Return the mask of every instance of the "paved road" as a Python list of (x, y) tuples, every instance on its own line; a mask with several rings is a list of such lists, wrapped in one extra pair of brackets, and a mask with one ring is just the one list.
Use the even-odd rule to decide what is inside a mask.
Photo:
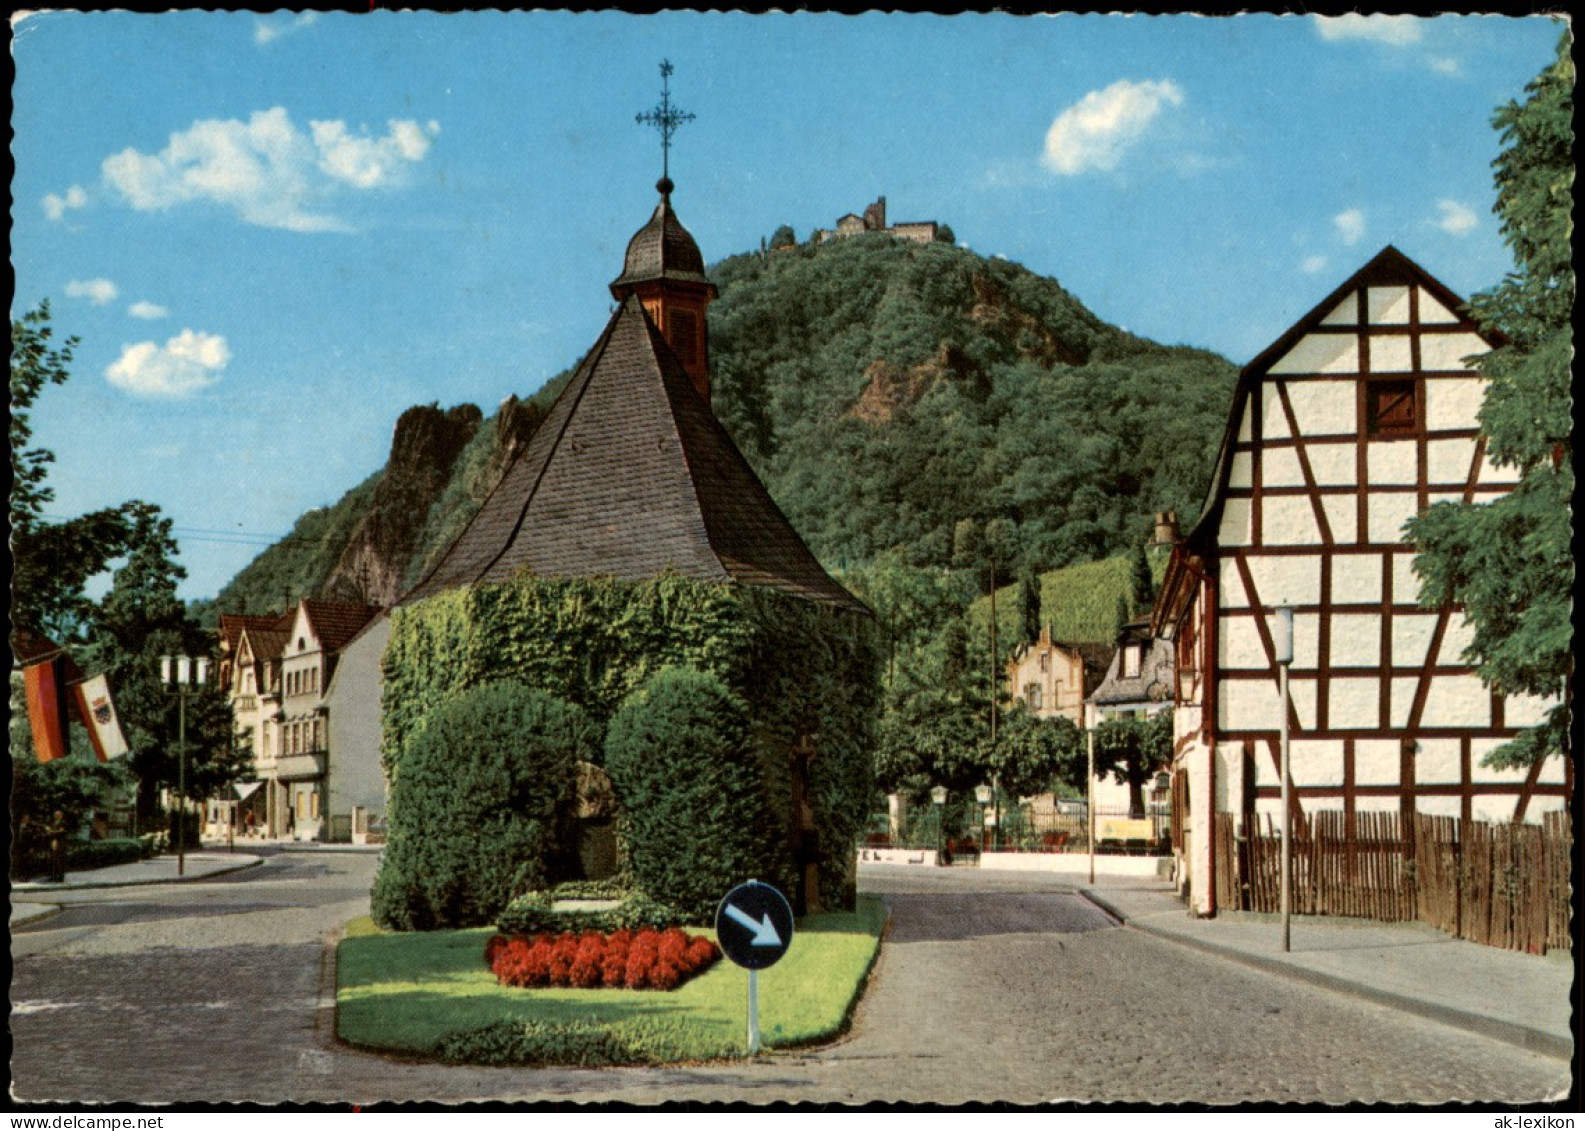
[(1097, 1101), (1518, 1102), (1541, 1100), (1567, 1087), (1568, 1065), (1512, 1047), (1243, 968), (1125, 929), (1052, 879), (962, 871), (916, 873), (901, 869), (870, 872), (864, 886), (885, 896), (893, 911), (893, 929), (849, 1038), (821, 1050), (767, 1056), (754, 1063), (611, 1071), (474, 1069), (395, 1061), (333, 1044), (323, 941), (342, 921), (365, 911), (374, 861), (366, 855), (273, 856), (256, 870), (200, 884), (74, 894), (62, 915), (13, 936), (13, 1096), (22, 1101), (171, 1101), (588, 1100), (646, 1104), (679, 1100), (831, 1102)]

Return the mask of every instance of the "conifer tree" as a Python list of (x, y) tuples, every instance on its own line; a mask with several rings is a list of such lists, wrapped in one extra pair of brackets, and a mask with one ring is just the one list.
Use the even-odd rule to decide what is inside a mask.
[(1492, 124), (1503, 133), (1504, 148), (1494, 164), (1501, 232), (1514, 254), (1517, 269), (1492, 289), (1474, 297), (1469, 307), (1482, 326), (1508, 340), (1481, 359), (1479, 369), (1489, 383), (1479, 419), (1488, 454), (1496, 465), (1519, 468), (1521, 478), (1516, 490), (1490, 503), (1434, 505), (1410, 523), (1423, 605), (1461, 604), (1475, 632), (1467, 653), (1483, 681), (1496, 691), (1558, 698), (1544, 723), (1492, 752), (1487, 761), (1494, 766), (1525, 765), (1566, 749), (1568, 705), (1565, 695), (1572, 666), (1570, 617), (1573, 574), (1570, 511), (1574, 482), (1571, 445), (1570, 363), (1572, 352), (1571, 317), (1575, 287), (1570, 260), (1574, 68), (1565, 31), (1554, 62), (1527, 86), (1527, 98), (1498, 109)]

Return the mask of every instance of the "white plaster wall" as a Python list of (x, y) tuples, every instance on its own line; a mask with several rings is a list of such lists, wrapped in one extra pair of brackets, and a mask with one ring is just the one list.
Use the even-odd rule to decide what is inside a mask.
[(1546, 759), (1536, 781), (1546, 784), (1561, 784), (1566, 781), (1564, 760), (1560, 757), (1554, 756)]
[(1202, 916), (1214, 911), (1214, 887), (1212, 883), (1212, 817), (1215, 807), (1206, 801), (1213, 798), (1211, 771), (1213, 752), (1203, 744), (1195, 743), (1185, 753), (1182, 762), (1188, 772), (1191, 806), (1187, 860), (1189, 900), (1191, 911)]
[(1229, 498), (1224, 501), (1221, 521), (1218, 533), (1218, 545), (1223, 546), (1248, 546), (1251, 540), (1251, 500), (1241, 498)]
[(1224, 730), (1277, 730), (1280, 726), (1279, 698), (1275, 679), (1268, 681), (1224, 680), (1220, 685), (1218, 726)]
[(1429, 378), (1425, 380), (1426, 414), (1427, 428), (1431, 431), (1473, 428), (1478, 426), (1478, 412), (1483, 399), (1485, 382), (1477, 377), (1461, 378)]
[(1374, 493), (1369, 497), (1367, 538), (1371, 544), (1387, 544), (1401, 542), (1403, 538), (1402, 527), (1407, 521), (1417, 513), (1417, 498), (1413, 492), (1388, 494)]
[(343, 650), (328, 697), (329, 813), (335, 816), (349, 815), (355, 806), (362, 806), (374, 814), (385, 813), (386, 785), (380, 759), (382, 674), (381, 661), (390, 633), (390, 617), (384, 617)]
[[(1416, 798), (1416, 811), (1430, 815), (1450, 817), (1461, 817), (1461, 799), (1457, 797), (1445, 796), (1434, 796)], [(1509, 814), (1511, 817), (1511, 806)]]
[(1246, 404), (1245, 408), (1240, 412), (1239, 424), (1237, 435), (1237, 441), (1248, 444), (1252, 439), (1252, 423), (1251, 414)]
[(1287, 382), (1287, 389), (1301, 435), (1349, 434), (1356, 431), (1356, 414), (1357, 408), (1356, 387), (1353, 381), (1331, 380), (1298, 380)]
[(1409, 320), (1409, 287), (1405, 285), (1389, 285), (1391, 286), (1370, 287), (1367, 291), (1367, 309), (1369, 322), (1373, 324), (1407, 324)]
[(1216, 748), (1216, 807), (1219, 812), (1232, 812), (1237, 810), (1243, 791), (1243, 763), (1239, 744), (1222, 744)]
[(1392, 555), (1393, 600), (1398, 604), (1411, 604), (1416, 602), (1420, 584), (1419, 579), (1413, 568), (1414, 555), (1410, 553), (1397, 553)]
[(1379, 730), (1381, 720), (1379, 707), (1380, 681), (1373, 678), (1331, 678), (1329, 686), (1329, 725), (1334, 730), (1362, 729)]
[(1504, 709), (1505, 723), (1509, 726), (1523, 728), (1537, 726), (1543, 721), (1547, 712), (1554, 704), (1555, 700), (1527, 694), (1516, 694), (1507, 696)]
[(1290, 773), (1295, 784), (1302, 786), (1342, 786), (1344, 779), (1344, 762), (1343, 743), (1339, 740), (1294, 740), (1290, 738)]
[(1497, 823), (1505, 823), (1511, 821), (1516, 807), (1516, 797), (1500, 795), (1483, 795), (1478, 793), (1472, 798), (1471, 815), (1473, 820)]
[(1240, 573), (1229, 563), (1225, 563), (1218, 577), (1218, 603), (1222, 609), (1232, 609), (1248, 607), (1250, 603)]
[(1456, 438), (1440, 440), (1429, 440), (1427, 446), (1427, 462), (1428, 482), (1433, 485), (1443, 485), (1462, 488), (1467, 481), (1472, 467), (1476, 445), (1473, 439)]
[(1458, 321), (1457, 316), (1434, 298), (1426, 289), (1422, 287), (1419, 294), (1419, 318), (1422, 323), (1439, 324), (1453, 323)]
[(1544, 813), (1561, 810), (1566, 807), (1566, 799), (1554, 796), (1534, 796), (1531, 800), (1526, 812), (1525, 824), (1539, 824)]
[(1319, 545), (1322, 540), (1309, 497), (1301, 496), (1268, 497), (1262, 499), (1262, 542), (1266, 545)]
[(1501, 467), (1494, 463), (1488, 450), (1482, 462), (1478, 481), (1481, 486), (1504, 485), (1510, 486), (1519, 482), (1520, 474), (1518, 468), (1511, 466)]
[(1417, 450), (1414, 440), (1391, 440), (1367, 442), (1367, 468), (1368, 482), (1372, 485), (1414, 485), (1417, 481)]
[(1292, 435), (1281, 405), (1277, 388), (1278, 382), (1268, 381), (1261, 386), (1260, 394), (1262, 398), (1262, 439), (1289, 439)]
[(1329, 661), (1333, 668), (1378, 668), (1381, 662), (1382, 620), (1380, 614), (1337, 614), (1332, 617)]
[(1347, 604), (1377, 604), (1381, 601), (1383, 568), (1381, 556), (1375, 554), (1351, 554), (1334, 556), (1331, 577), (1331, 598), (1334, 603)]
[(1250, 452), (1234, 452), (1232, 459), (1229, 474), (1229, 489), (1250, 489), (1253, 483), (1252, 468), (1252, 456)]
[(1394, 667), (1418, 667), (1425, 664), (1437, 621), (1437, 614), (1429, 613), (1424, 615), (1395, 615), (1392, 624), (1392, 663)]
[(1334, 544), (1358, 544), (1358, 499), (1352, 495), (1324, 495), (1321, 499)]
[(1478, 678), (1472, 676), (1440, 676), (1432, 677), (1422, 720), (1423, 725), (1429, 727), (1487, 727), (1491, 722), (1489, 692), (1482, 686)]
[(1413, 370), (1410, 340), (1409, 336), (1391, 335), (1383, 335), (1370, 338), (1370, 364), (1372, 373), (1380, 374), (1395, 373), (1409, 373)]
[(1483, 355), (1489, 352), (1489, 347), (1477, 335), (1468, 333), (1421, 335), (1421, 347), (1422, 370), (1427, 371), (1465, 370), (1469, 368), (1464, 359)]
[(1300, 678), (1290, 678), (1289, 694), (1299, 726), (1303, 730), (1312, 731), (1317, 729), (1317, 683), (1314, 679)]
[(1353, 334), (1309, 334), (1302, 338), (1267, 371), (1272, 374), (1340, 373), (1359, 372), (1357, 339)]
[(1455, 611), (1449, 614), (1447, 626), (1444, 632), (1440, 653), (1443, 663), (1469, 663), (1464, 654), (1465, 650), (1473, 643), (1474, 629), (1463, 612)]
[(1264, 486), (1295, 487), (1304, 486), (1305, 482), (1296, 449), (1290, 448), (1266, 448), (1262, 454), (1263, 462), (1262, 477)]
[(1258, 599), (1264, 604), (1274, 606), (1283, 602), (1296, 605), (1314, 605), (1320, 602), (1320, 559), (1318, 555), (1305, 554), (1301, 555), (1252, 555), (1248, 560), (1249, 571)]
[(1421, 738), (1414, 756), (1416, 783), (1429, 784), (1458, 784), (1461, 780), (1460, 755), (1460, 743), (1458, 739), (1444, 738)]
[(1399, 798), (1390, 796), (1362, 796), (1355, 799), (1355, 812), (1380, 813), (1384, 812), (1397, 813), (1400, 809)]
[(1389, 725), (1395, 728), (1407, 727), (1414, 699), (1418, 692), (1420, 681), (1419, 677), (1400, 677), (1391, 679)]
[(1218, 643), (1218, 662), (1220, 667), (1227, 670), (1265, 669), (1271, 664), (1260, 639), (1254, 620), (1248, 616), (1220, 617), (1220, 635)]
[(1356, 325), (1358, 321), (1358, 313), (1357, 292), (1351, 291), (1330, 311), (1320, 320), (1322, 325)]
[[(1280, 786), (1280, 779), (1276, 762), (1271, 756), (1270, 749), (1262, 743), (1255, 743), (1252, 760), (1254, 785), (1258, 787)], [(1241, 764), (1241, 751), (1236, 747), (1228, 747), (1229, 758)]]
[(1397, 785), (1400, 781), (1400, 749), (1397, 741), (1380, 739), (1363, 739), (1355, 741), (1355, 782), (1361, 785)]
[(1306, 451), (1316, 483), (1321, 486), (1352, 486), (1356, 483), (1357, 447), (1352, 443), (1306, 443)]

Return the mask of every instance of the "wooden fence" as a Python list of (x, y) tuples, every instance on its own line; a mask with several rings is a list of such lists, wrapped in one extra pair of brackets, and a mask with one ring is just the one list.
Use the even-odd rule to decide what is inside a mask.
[[(1569, 947), (1571, 829), (1567, 812), (1548, 813), (1541, 825), (1493, 824), (1417, 814), (1407, 830), (1395, 813), (1358, 813), (1350, 836), (1342, 812), (1311, 813), (1294, 823), (1291, 848), (1291, 910), (1296, 914), (1335, 915), (1394, 921), (1418, 919), (1456, 936), (1487, 945), (1537, 953)], [(1246, 819), (1242, 828), (1232, 814), (1218, 813), (1213, 821), (1213, 849), (1218, 907), (1274, 913), (1280, 910), (1281, 838), (1270, 817)]]

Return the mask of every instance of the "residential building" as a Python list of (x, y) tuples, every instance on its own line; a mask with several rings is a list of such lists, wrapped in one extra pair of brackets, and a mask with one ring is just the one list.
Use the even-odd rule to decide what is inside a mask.
[[(1467, 317), (1465, 301), (1391, 246), (1339, 286), (1242, 371), (1206, 505), (1195, 528), (1174, 548), (1152, 623), (1176, 648), (1174, 805), (1181, 814), (1181, 881), (1196, 914), (1216, 912), (1212, 814), (1281, 815), (1280, 736), (1284, 712), (1291, 731), (1292, 812), (1342, 811), (1348, 829), (1359, 812), (1399, 813), (1408, 829), (1416, 812), (1501, 821), (1529, 821), (1567, 804), (1572, 786), (1570, 763), (1556, 756), (1527, 769), (1495, 769), (1482, 764), (1487, 754), (1542, 717), (1549, 704), (1533, 697), (1497, 695), (1480, 682), (1465, 655), (1473, 630), (1458, 606), (1423, 604), (1403, 524), (1437, 501), (1489, 502), (1513, 488), (1518, 472), (1490, 462), (1478, 417), (1486, 385), (1469, 360), (1501, 342)], [(1281, 700), (1275, 642), (1277, 609), (1293, 610), (1293, 652), (1289, 704)]]

